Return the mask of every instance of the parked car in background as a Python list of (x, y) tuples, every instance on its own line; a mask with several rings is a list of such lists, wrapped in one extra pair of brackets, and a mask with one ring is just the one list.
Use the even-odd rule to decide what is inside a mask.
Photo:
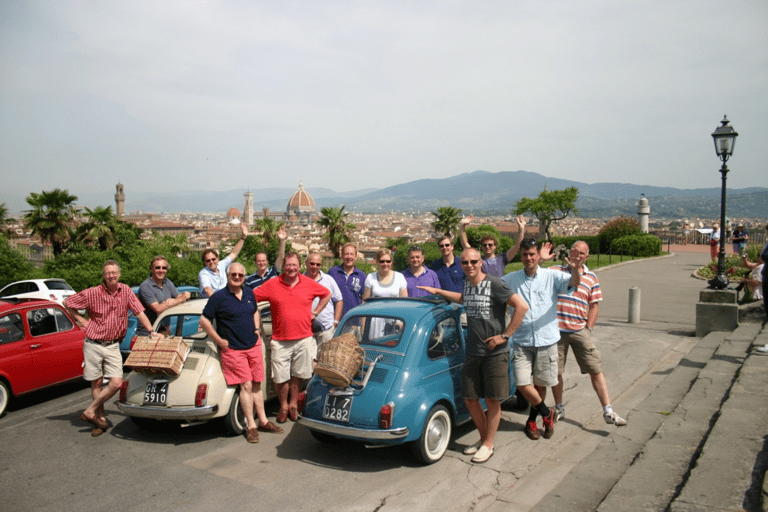
[(85, 334), (59, 303), (47, 300), (7, 299), (0, 301), (0, 417), (5, 411), (11, 398), (54, 385), (79, 379), (83, 377), (83, 346)]
[(15, 282), (4, 287), (0, 292), (0, 298), (20, 298), (49, 300), (57, 302), (63, 306), (63, 300), (76, 293), (70, 285), (65, 280), (61, 279), (52, 278), (50, 279), (34, 279)]
[[(129, 309), (128, 314), (128, 324), (126, 334), (119, 347), (124, 360), (129, 355), (136, 340), (136, 332), (138, 324), (138, 320)], [(180, 293), (189, 292), (192, 299), (201, 297), (202, 296), (198, 287), (183, 285), (176, 288)], [(197, 331), (197, 318), (189, 321), (184, 331), (185, 335), (190, 335)], [(138, 296), (139, 290), (139, 286), (135, 286), (131, 288), (134, 294)]]
[[(377, 446), (410, 443), (412, 453), (422, 463), (431, 464), (442, 458), (449, 444), (453, 426), (461, 424), (471, 419), (461, 394), (461, 372), (464, 361), (466, 326), (462, 324), (463, 305), (449, 304), (445, 299), (434, 296), (413, 298), (374, 298), (348, 312), (335, 334), (354, 333), (365, 351), (365, 364), (351, 385), (345, 388), (332, 386), (316, 375), (311, 380), (299, 403), (299, 423), (308, 428), (317, 441), (328, 442), (341, 438), (363, 441), (367, 446)], [(516, 391), (513, 384), (510, 396)]]
[[(153, 326), (155, 331), (170, 336), (182, 336), (191, 349), (178, 376), (133, 371), (124, 382), (116, 406), (140, 428), (147, 428), (160, 421), (188, 424), (204, 422), (221, 417), (228, 433), (239, 435), (244, 431), (246, 424), (239, 402), (238, 386), (228, 386), (222, 373), (218, 345), (203, 331), (198, 332), (197, 325), (208, 298), (193, 299), (162, 312)], [(266, 381), (261, 385), (266, 399), (275, 396), (271, 375), (269, 343), (272, 331), (271, 319), (266, 315), (262, 320), (262, 348), (265, 358)], [(259, 303), (259, 309), (263, 310), (269, 303)]]

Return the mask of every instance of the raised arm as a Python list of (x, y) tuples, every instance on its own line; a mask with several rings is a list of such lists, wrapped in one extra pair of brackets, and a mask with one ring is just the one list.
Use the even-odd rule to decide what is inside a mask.
[(461, 219), (459, 227), (460, 240), (463, 249), (471, 248), (466, 233), (466, 226), (473, 220), (473, 215), (470, 215)]
[(236, 260), (239, 254), (243, 247), (245, 238), (248, 236), (248, 230), (246, 225), (243, 221), (240, 225), (241, 231), (241, 235), (240, 239), (236, 244), (233, 249), (228, 256), (233, 263)]
[(463, 303), (463, 299), (461, 293), (445, 290), (438, 288), (427, 286), (417, 286), (417, 288), (422, 289), (426, 291), (430, 294), (437, 295), (445, 298), (453, 302), (461, 304)]
[(506, 252), (507, 261), (511, 262), (519, 250), (521, 243), (524, 238), (525, 232), (525, 224), (526, 224), (524, 216), (521, 215), (517, 217), (516, 221), (518, 228), (518, 236), (513, 246)]
[(280, 241), (279, 249), (275, 263), (275, 268), (278, 273), (281, 273), (284, 258), (287, 239), (287, 235), (284, 224), (278, 229), (277, 235)]

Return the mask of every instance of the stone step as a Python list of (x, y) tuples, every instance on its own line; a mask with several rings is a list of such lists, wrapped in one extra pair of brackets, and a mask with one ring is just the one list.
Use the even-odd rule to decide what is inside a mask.
[(569, 472), (556, 488), (531, 510), (543, 511), (558, 510), (665, 510), (682, 492), (694, 465), (699, 457), (741, 368), (750, 346), (761, 330), (758, 324), (747, 324), (731, 332), (712, 332), (700, 340), (649, 396), (628, 414), (629, 427), (619, 429)]

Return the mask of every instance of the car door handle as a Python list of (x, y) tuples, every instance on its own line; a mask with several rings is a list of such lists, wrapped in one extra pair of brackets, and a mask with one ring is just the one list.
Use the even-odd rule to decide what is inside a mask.
[(29, 347), (32, 349), (36, 349), (42, 346), (40, 345), (42, 344), (34, 344)]

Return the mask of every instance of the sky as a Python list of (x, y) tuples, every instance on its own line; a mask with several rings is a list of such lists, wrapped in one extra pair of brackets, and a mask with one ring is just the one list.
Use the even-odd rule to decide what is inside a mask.
[(588, 183), (615, 182), (688, 188), (720, 187), (722, 177), (711, 134), (726, 114), (739, 135), (729, 166), (728, 188), (768, 187), (768, 3), (764, 0), (703, 0), (311, 1), (197, 1), (155, 0), (31, 1), (3, 0), (0, 7), (0, 201), (10, 204), (34, 191), (64, 188), (75, 194), (105, 193), (105, 205), (111, 204), (118, 180), (130, 191), (257, 189), (275, 187), (324, 187), (340, 192), (394, 185), (418, 179), (442, 178), (479, 170), (494, 172), (523, 170)]

